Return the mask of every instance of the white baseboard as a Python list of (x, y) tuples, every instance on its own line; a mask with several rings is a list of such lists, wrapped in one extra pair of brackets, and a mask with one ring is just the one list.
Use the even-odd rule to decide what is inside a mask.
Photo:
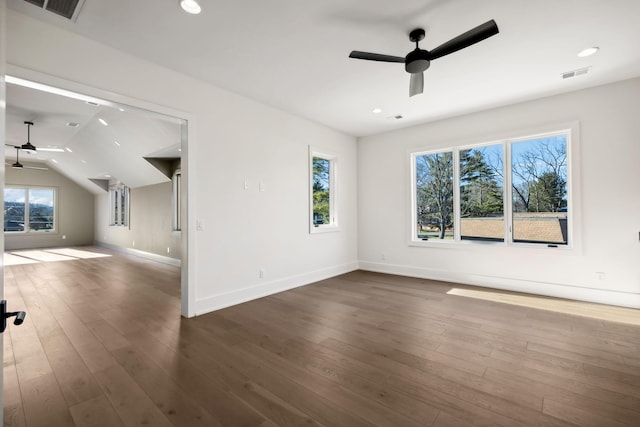
[(353, 271), (358, 269), (358, 261), (346, 264), (322, 269), (307, 273), (278, 279), (250, 286), (234, 291), (220, 294), (197, 300), (195, 304), (195, 316), (200, 315), (245, 302), (288, 290)]
[(633, 308), (640, 309), (640, 294), (589, 288), (564, 284), (533, 281), (520, 278), (493, 276), (409, 266), (360, 261), (360, 269), (367, 271), (384, 273), (442, 281), (482, 287), (499, 289), (561, 298)]
[(122, 247), (98, 241), (95, 241), (95, 245), (116, 251), (132, 255), (139, 256), (139, 257), (179, 267), (181, 266), (181, 260), (139, 250), (135, 249)]

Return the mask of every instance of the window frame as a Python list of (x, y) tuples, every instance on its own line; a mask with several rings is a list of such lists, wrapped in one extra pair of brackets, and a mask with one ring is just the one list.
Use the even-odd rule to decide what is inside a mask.
[[(407, 150), (409, 184), (408, 241), (408, 246), (450, 248), (460, 247), (469, 248), (525, 248), (533, 250), (558, 250), (565, 253), (580, 254), (582, 246), (581, 234), (577, 231), (581, 229), (580, 195), (579, 132), (579, 121), (538, 127), (517, 132), (511, 132), (488, 138), (479, 138), (474, 141), (467, 141), (457, 144), (449, 143)], [(513, 241), (513, 200), (511, 156), (511, 147), (513, 143), (544, 138), (562, 134), (566, 136), (567, 211), (567, 244), (523, 242)], [(497, 241), (478, 239), (461, 239), (460, 219), (460, 152), (464, 150), (497, 144), (503, 144), (503, 174), (504, 241)], [(448, 152), (453, 151), (454, 173), (454, 238), (449, 240), (431, 239), (424, 241), (417, 237), (416, 157), (421, 155)]]
[[(58, 188), (56, 187), (32, 185), (18, 185), (6, 184), (3, 189), (20, 189), (25, 191), (24, 223), (24, 230), (20, 231), (4, 231), (4, 225), (3, 230), (5, 234), (18, 235), (16, 234), (23, 235), (47, 233), (58, 234)], [(30, 224), (30, 190), (51, 190), (53, 193), (53, 212), (52, 229), (43, 229), (39, 230), (31, 229)], [(5, 201), (3, 197), (3, 203)]]
[[(122, 184), (118, 184), (109, 186), (109, 226), (118, 227), (128, 227), (130, 220), (130, 188)], [(125, 202), (120, 204), (116, 201), (121, 201), (121, 200)]]
[[(337, 200), (338, 196), (338, 157), (336, 154), (309, 146), (309, 214), (309, 233), (313, 234), (339, 231), (338, 214), (338, 204)], [(314, 221), (314, 196), (313, 183), (314, 177), (313, 162), (314, 158), (320, 158), (329, 161), (329, 210), (330, 222), (326, 224), (316, 224)]]

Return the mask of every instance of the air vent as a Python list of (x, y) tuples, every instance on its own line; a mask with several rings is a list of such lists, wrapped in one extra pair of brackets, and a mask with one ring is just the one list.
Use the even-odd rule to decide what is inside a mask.
[(587, 74), (589, 71), (590, 67), (586, 67), (562, 73), (562, 78), (565, 79), (578, 76)]
[(24, 0), (27, 2), (63, 17), (67, 19), (75, 21), (81, 7), (85, 0)]

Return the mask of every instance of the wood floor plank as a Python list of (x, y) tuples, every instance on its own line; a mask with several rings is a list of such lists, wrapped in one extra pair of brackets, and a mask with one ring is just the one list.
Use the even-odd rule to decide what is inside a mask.
[[(26, 423), (23, 405), (15, 364), (5, 362), (3, 370), (3, 401), (3, 421), (2, 425), (5, 427), (25, 427)], [(3, 339), (7, 340), (9, 337), (7, 336)]]
[(115, 365), (95, 374), (97, 379), (104, 391), (104, 393), (119, 416), (127, 426), (142, 426), (149, 425), (161, 427), (172, 425), (165, 415), (159, 410), (148, 396), (126, 372), (119, 365)]
[(119, 363), (146, 393), (154, 403), (174, 425), (194, 426), (205, 426), (214, 427), (222, 425), (210, 414), (189, 397), (173, 380), (147, 357), (138, 352), (132, 347), (123, 347), (113, 352), (114, 356)]
[(97, 397), (69, 407), (71, 414), (77, 427), (102, 427), (106, 426), (113, 427), (124, 427), (124, 424), (105, 395), (101, 395)]

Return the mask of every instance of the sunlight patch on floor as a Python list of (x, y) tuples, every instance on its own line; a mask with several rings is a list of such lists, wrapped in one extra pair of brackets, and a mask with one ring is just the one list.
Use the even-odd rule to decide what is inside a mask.
[(56, 248), (54, 249), (47, 250), (47, 252), (59, 254), (81, 259), (97, 258), (102, 257), (109, 257), (112, 255), (107, 254), (71, 248)]
[(57, 248), (46, 250), (23, 250), (4, 252), (4, 265), (7, 266), (29, 264), (43, 262), (70, 261), (74, 260), (104, 257), (110, 257), (111, 255), (98, 252), (69, 248)]
[(39, 261), (12, 254), (13, 253), (5, 253), (4, 256), (4, 266), (20, 265), (36, 263), (40, 262)]
[(565, 300), (548, 297), (515, 294), (496, 291), (487, 291), (456, 288), (452, 288), (447, 294), (473, 298), (496, 302), (521, 306), (592, 318), (636, 325), (640, 325), (640, 310), (628, 308), (576, 301)]

